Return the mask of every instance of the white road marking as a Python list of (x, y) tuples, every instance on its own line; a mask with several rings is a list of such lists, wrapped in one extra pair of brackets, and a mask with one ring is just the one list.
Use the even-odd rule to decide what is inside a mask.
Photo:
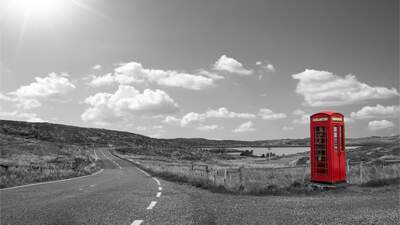
[(162, 187), (158, 187), (158, 190), (161, 191), (162, 189)]
[(157, 192), (157, 193), (156, 197), (159, 198), (160, 197), (162, 193), (161, 192)]
[(141, 169), (136, 167), (136, 168), (147, 176), (150, 177), (150, 175), (148, 173)]
[(105, 157), (119, 167), (119, 169), (123, 169), (122, 168), (118, 163), (106, 156), (106, 154), (102, 151), (100, 151)]
[(142, 220), (137, 220), (133, 221), (131, 225), (139, 225), (144, 221)]
[(154, 208), (157, 203), (157, 201), (152, 201), (148, 207), (147, 206), (147, 210), (150, 210)]
[(160, 187), (161, 184), (159, 180), (157, 178), (153, 177), (152, 178), (155, 182), (156, 180), (156, 182)]
[(99, 158), (96, 152), (96, 150), (94, 150), (95, 160), (96, 161), (98, 161)]
[(94, 187), (96, 185), (90, 185), (90, 187)]
[(97, 175), (103, 172), (104, 170), (105, 169), (100, 169), (102, 170), (98, 171), (95, 173), (88, 175), (77, 177), (71, 178), (60, 180), (50, 181), (38, 183), (29, 184), (25, 185), (17, 186), (6, 188), (0, 189), (0, 191), (15, 189), (21, 188), (34, 186), (46, 184), (56, 183), (68, 181), (79, 179), (83, 178)]

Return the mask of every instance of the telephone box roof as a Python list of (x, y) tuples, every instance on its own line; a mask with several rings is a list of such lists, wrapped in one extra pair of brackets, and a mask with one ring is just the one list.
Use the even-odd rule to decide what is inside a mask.
[(329, 116), (338, 115), (338, 114), (342, 116), (343, 116), (343, 114), (333, 111), (323, 111), (316, 113), (310, 116), (312, 117), (319, 114), (325, 114)]

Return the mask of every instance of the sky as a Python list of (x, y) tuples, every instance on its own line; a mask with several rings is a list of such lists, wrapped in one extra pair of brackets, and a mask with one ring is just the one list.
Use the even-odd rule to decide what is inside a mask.
[(160, 138), (194, 138), (253, 140), (287, 138), (303, 138), (309, 136), (309, 116), (323, 110), (332, 110), (345, 114), (347, 137), (382, 136), (399, 134), (399, 12), (399, 3), (395, 0), (247, 0), (207, 0), (203, 1), (177, 0), (117, 0), (6, 0), (1, 2), (0, 119), (57, 123), (87, 127), (95, 127), (127, 131)]

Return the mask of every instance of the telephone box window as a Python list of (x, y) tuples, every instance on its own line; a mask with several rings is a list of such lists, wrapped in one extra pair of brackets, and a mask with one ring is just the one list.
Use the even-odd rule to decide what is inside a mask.
[(344, 133), (344, 126), (340, 126), (341, 141), (341, 151), (344, 151), (345, 149), (345, 140), (344, 136), (345, 138)]
[(334, 146), (334, 150), (336, 150), (337, 152), (338, 148), (338, 127), (336, 126), (333, 127), (333, 132)]
[(316, 173), (321, 174), (326, 174), (327, 172), (327, 162), (326, 143), (326, 128), (321, 126), (319, 127), (315, 127), (315, 133), (314, 131), (315, 137), (315, 144), (314, 146), (316, 154), (315, 155), (315, 159)]

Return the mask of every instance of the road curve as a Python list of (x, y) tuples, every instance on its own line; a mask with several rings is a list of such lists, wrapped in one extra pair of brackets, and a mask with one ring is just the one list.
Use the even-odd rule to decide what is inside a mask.
[(399, 220), (398, 207), (398, 187), (393, 186), (378, 188), (354, 188), (345, 192), (335, 193), (327, 193), (310, 196), (245, 196), (214, 193), (187, 185), (181, 185), (154, 178), (136, 168), (130, 163), (113, 156), (106, 149), (98, 149), (97, 154), (104, 167), (104, 171), (96, 175), (65, 181), (5, 190), (0, 191), (1, 213), (1, 224), (114, 224), (140, 225), (153, 224), (161, 225), (174, 224), (190, 225), (237, 224), (375, 224), (397, 224)]

